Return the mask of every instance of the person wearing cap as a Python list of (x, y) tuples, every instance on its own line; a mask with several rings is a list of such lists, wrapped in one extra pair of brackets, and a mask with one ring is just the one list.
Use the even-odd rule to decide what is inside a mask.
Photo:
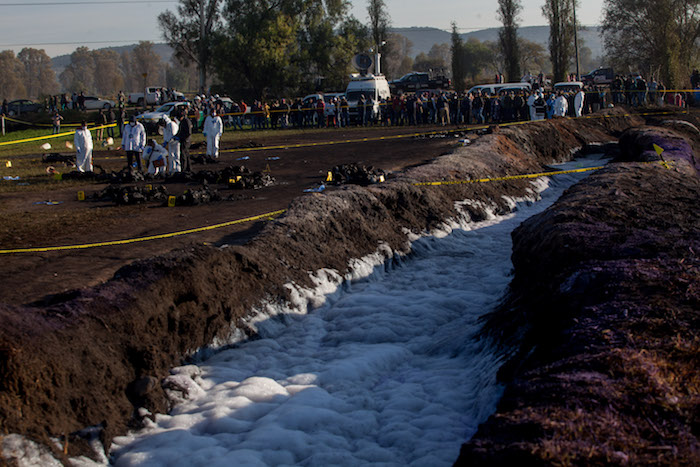
[(92, 156), (93, 148), (93, 142), (91, 134), (87, 126), (87, 122), (83, 120), (80, 128), (76, 130), (74, 137), (74, 146), (76, 150), (76, 167), (79, 172), (93, 172)]
[(174, 173), (181, 172), (180, 153), (180, 144), (176, 136), (178, 134), (179, 126), (177, 116), (173, 116), (173, 119), (166, 115), (163, 117), (164, 127), (163, 135), (164, 139), (163, 145), (168, 151), (168, 164), (167, 169), (169, 173)]
[(219, 145), (221, 136), (223, 133), (223, 123), (221, 119), (217, 114), (216, 108), (215, 110), (214, 108), (204, 122), (203, 133), (206, 139), (207, 145), (207, 150), (206, 152), (207, 156), (216, 159), (219, 155)]
[(143, 159), (147, 166), (147, 171), (149, 175), (155, 176), (161, 174), (165, 174), (168, 163), (167, 159), (168, 155), (168, 151), (162, 146), (157, 143), (154, 138), (148, 141), (148, 142), (143, 151)]
[(142, 171), (141, 157), (140, 155), (146, 144), (146, 134), (144, 126), (139, 121), (138, 123), (135, 116), (131, 116), (129, 123), (123, 127), (122, 147), (126, 152), (128, 166), (131, 170), (135, 161), (139, 171)]

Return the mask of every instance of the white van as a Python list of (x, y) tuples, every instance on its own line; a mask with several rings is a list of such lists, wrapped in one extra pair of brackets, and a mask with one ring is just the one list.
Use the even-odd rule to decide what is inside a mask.
[(352, 75), (345, 94), (348, 102), (350, 119), (356, 121), (361, 121), (361, 112), (358, 108), (358, 104), (361, 95), (364, 95), (366, 102), (372, 104), (372, 110), (371, 119), (376, 119), (380, 112), (380, 103), (382, 99), (390, 100), (391, 96), (388, 83), (384, 75), (370, 75), (365, 76), (357, 75)]
[(485, 92), (489, 95), (494, 95), (505, 89), (509, 91), (525, 90), (530, 91), (532, 87), (530, 83), (522, 83), (508, 83), (486, 84), (473, 86), (468, 92), (473, 93), (481, 93)]
[(553, 90), (555, 93), (559, 91), (566, 93), (572, 92), (575, 93), (582, 89), (584, 86), (583, 82), (559, 82), (554, 85)]

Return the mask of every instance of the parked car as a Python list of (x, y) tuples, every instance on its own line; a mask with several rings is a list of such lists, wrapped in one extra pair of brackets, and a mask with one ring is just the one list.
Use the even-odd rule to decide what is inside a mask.
[(330, 111), (329, 104), (335, 98), (337, 98), (339, 102), (346, 93), (336, 92), (334, 93), (320, 93), (308, 95), (303, 98), (302, 103), (304, 108), (308, 108), (311, 102), (315, 102), (323, 98), (325, 104), (324, 113), (325, 117), (328, 117)]
[(154, 111), (142, 113), (135, 118), (143, 124), (147, 132), (152, 133), (156, 133), (157, 131), (159, 121), (166, 115), (171, 116), (180, 111), (181, 110), (188, 111), (190, 107), (189, 102), (169, 102), (161, 106)]
[(8, 103), (8, 116), (12, 117), (15, 116), (30, 112), (37, 112), (42, 110), (42, 105), (26, 99), (20, 99), (18, 100), (14, 100)]
[(85, 101), (84, 105), (86, 110), (94, 110), (103, 109), (107, 110), (115, 106), (115, 102), (111, 100), (103, 99), (97, 97), (91, 96), (85, 96)]
[(599, 68), (585, 75), (581, 76), (581, 80), (584, 84), (589, 85), (594, 85), (611, 84), (615, 78), (615, 76), (613, 68), (606, 67), (608, 68)]
[(444, 76), (439, 75), (432, 78), (428, 73), (422, 72), (413, 72), (407, 74), (396, 80), (390, 81), (389, 84), (390, 89), (394, 94), (400, 91), (409, 92), (419, 91), (423, 89), (442, 89), (449, 88), (451, 84), (451, 80)]
[[(163, 100), (167, 99), (167, 89), (163, 87), (147, 87), (146, 102), (147, 105), (159, 104), (158, 99)], [(144, 105), (144, 92), (136, 92), (134, 93), (130, 93), (128, 97), (128, 103), (140, 106)], [(183, 93), (172, 90), (172, 96), (177, 101), (185, 101), (185, 96)]]

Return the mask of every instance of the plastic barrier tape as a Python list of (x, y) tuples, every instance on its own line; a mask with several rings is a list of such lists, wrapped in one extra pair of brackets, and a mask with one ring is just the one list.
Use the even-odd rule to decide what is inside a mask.
[(256, 216), (209, 226), (165, 234), (116, 241), (77, 245), (52, 247), (0, 250), (0, 254), (26, 253), (43, 252), (60, 251), (86, 249), (101, 247), (125, 245), (141, 242), (169, 238), (218, 229), (234, 225), (264, 219), (269, 219), (283, 214), (287, 210), (280, 210)]

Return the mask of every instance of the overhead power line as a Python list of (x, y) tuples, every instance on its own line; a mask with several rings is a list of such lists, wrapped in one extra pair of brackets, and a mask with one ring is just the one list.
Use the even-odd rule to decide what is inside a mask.
[(81, 2), (77, 1), (64, 1), (41, 3), (0, 3), (0, 7), (5, 7), (10, 6), (14, 7), (19, 6), (53, 6), (76, 5), (96, 5), (119, 4), (132, 4), (155, 3), (177, 3), (177, 0), (140, 0), (142, 1), (134, 0), (108, 0), (106, 1), (85, 1)]
[(56, 42), (34, 43), (26, 43), (4, 44), (0, 44), (0, 47), (29, 47), (38, 46), (61, 45), (95, 44), (128, 44), (137, 43), (141, 41), (148, 41), (156, 43), (161, 39), (127, 39), (129, 40), (109, 41), (87, 41), (65, 42)]

